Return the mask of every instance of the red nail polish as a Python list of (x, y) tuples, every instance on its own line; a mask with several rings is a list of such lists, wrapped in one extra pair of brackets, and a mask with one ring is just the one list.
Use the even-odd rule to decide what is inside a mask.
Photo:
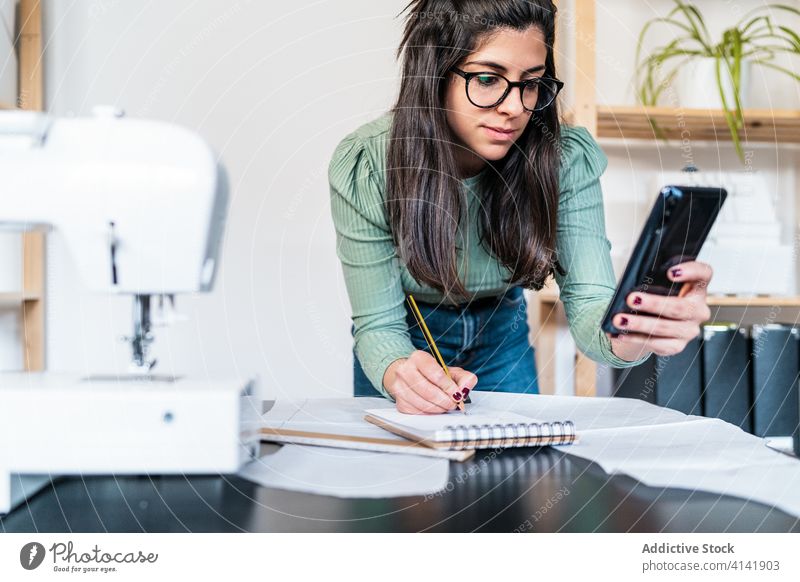
[(620, 321), (620, 325), (624, 327), (625, 326), (627, 326), (629, 322), (628, 318), (624, 317), (622, 317)]
[(642, 301), (642, 298), (638, 296), (636, 296), (633, 301), (633, 304), (636, 305), (641, 305)]
[(459, 392), (457, 392), (452, 395), (453, 399), (457, 401), (460, 401), (462, 397), (462, 394)]
[(682, 270), (678, 268), (676, 268), (671, 271), (672, 276), (676, 278), (681, 276), (682, 272)]
[(470, 389), (466, 387), (465, 386), (462, 390), (462, 393), (465, 398), (467, 397), (470, 391)]

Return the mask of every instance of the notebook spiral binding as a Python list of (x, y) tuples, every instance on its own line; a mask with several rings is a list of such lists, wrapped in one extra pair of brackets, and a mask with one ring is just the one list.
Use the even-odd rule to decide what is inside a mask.
[(449, 439), (451, 447), (455, 449), (473, 448), (477, 445), (482, 446), (496, 446), (502, 448), (533, 446), (558, 445), (574, 442), (576, 435), (573, 421), (555, 421), (546, 423), (517, 423), (506, 425), (497, 424), (467, 425), (461, 424), (445, 426), (444, 430), (449, 432)]

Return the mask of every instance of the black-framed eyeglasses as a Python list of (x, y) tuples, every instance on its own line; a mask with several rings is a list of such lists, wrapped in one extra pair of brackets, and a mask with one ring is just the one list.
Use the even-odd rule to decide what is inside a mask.
[(514, 82), (495, 72), (467, 72), (454, 67), (450, 70), (465, 79), (465, 89), (468, 100), (478, 108), (495, 108), (506, 99), (512, 88), (519, 87), (523, 107), (530, 112), (538, 112), (552, 104), (558, 94), (562, 90), (564, 83), (558, 79), (546, 77), (536, 77), (526, 80)]

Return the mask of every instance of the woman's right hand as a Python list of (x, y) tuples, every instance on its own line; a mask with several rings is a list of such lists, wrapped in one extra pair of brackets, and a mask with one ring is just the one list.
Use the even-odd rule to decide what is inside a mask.
[(462, 368), (450, 367), (451, 381), (433, 356), (426, 351), (416, 350), (410, 357), (395, 360), (387, 369), (384, 375), (384, 385), (391, 396), (395, 399), (398, 411), (411, 414), (440, 414), (454, 409), (464, 399), (477, 383), (478, 377)]

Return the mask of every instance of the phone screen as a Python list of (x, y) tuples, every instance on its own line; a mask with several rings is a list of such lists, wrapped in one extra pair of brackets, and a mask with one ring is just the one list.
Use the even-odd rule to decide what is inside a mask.
[(612, 333), (621, 333), (610, 322), (616, 313), (631, 312), (626, 303), (627, 296), (634, 291), (666, 295), (677, 295), (684, 283), (673, 283), (668, 277), (669, 269), (678, 264), (696, 259), (727, 195), (724, 189), (719, 188), (667, 186), (660, 193), (646, 223), (610, 304), (602, 325), (603, 330)]
[(671, 267), (685, 262), (695, 260), (713, 223), (708, 220), (716, 216), (721, 201), (717, 198), (706, 196), (696, 196), (689, 192), (684, 192), (679, 198), (672, 195), (668, 196), (663, 206), (661, 221), (652, 234), (654, 244), (648, 244), (650, 250), (644, 258), (643, 276), (634, 290), (665, 295), (676, 295), (684, 284), (671, 281), (667, 275)]

